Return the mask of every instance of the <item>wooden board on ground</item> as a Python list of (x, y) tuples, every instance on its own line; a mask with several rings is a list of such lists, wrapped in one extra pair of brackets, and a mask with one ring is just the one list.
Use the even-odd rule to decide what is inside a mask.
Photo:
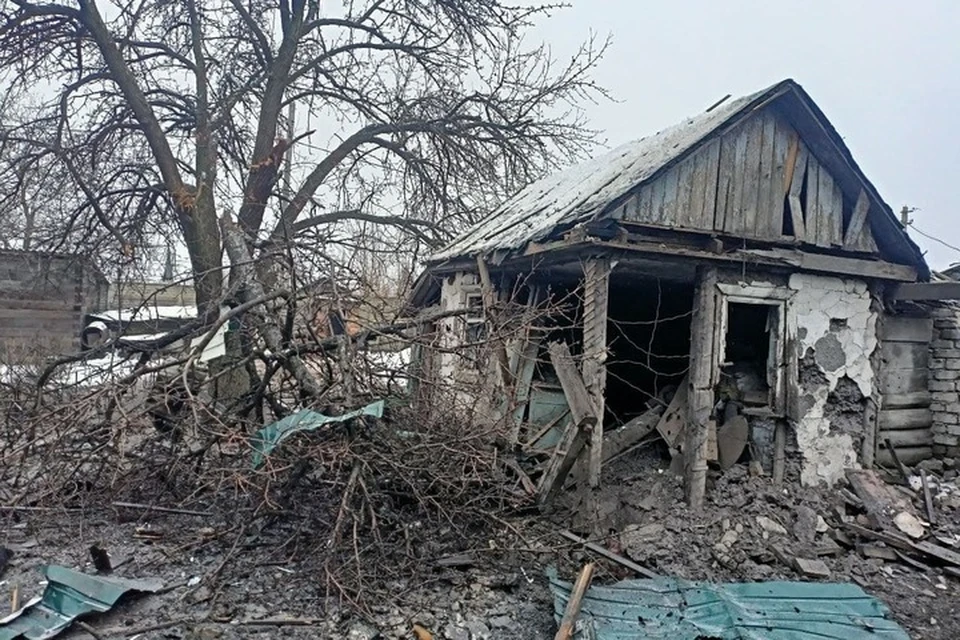
[(874, 470), (861, 470), (847, 469), (846, 475), (855, 494), (860, 498), (869, 516), (881, 528), (890, 529), (895, 527), (893, 520), (896, 515), (902, 512), (913, 513), (913, 507), (909, 500), (895, 489), (883, 481)]

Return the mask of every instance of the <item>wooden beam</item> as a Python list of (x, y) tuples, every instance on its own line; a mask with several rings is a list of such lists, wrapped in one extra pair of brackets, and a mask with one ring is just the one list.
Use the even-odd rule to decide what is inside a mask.
[(567, 400), (572, 419), (563, 433), (540, 484), (539, 499), (542, 506), (551, 503), (562, 487), (566, 477), (580, 453), (589, 440), (597, 422), (596, 411), (586, 387), (566, 344), (562, 342), (553, 342), (548, 346), (550, 358)]
[(511, 370), (505, 342), (499, 334), (495, 314), (496, 292), (493, 285), (484, 257), (477, 255), (477, 265), (481, 283), (482, 296), (485, 313), (493, 342), (493, 346), (499, 365), (506, 398), (513, 398), (513, 392), (514, 379)]
[(737, 251), (732, 255), (753, 256), (793, 266), (808, 271), (857, 276), (868, 278), (891, 280), (906, 282), (916, 282), (917, 272), (914, 267), (881, 261), (876, 261), (822, 254), (817, 254), (785, 249), (754, 249)]
[(609, 282), (611, 267), (609, 260), (598, 258), (587, 261), (584, 265), (584, 300), (583, 345), (584, 357), (582, 361), (583, 378), (593, 406), (596, 412), (597, 423), (592, 431), (588, 464), (588, 486), (594, 488), (599, 486), (602, 461), (604, 399), (606, 380), (607, 328), (609, 293)]
[(593, 404), (592, 399), (571, 355), (568, 346), (562, 342), (552, 342), (548, 347), (550, 358), (568, 403), (575, 424), (593, 426), (598, 424), (597, 410)]
[(618, 554), (614, 553), (602, 546), (584, 539), (566, 530), (560, 530), (559, 535), (573, 542), (581, 545), (586, 549), (631, 570), (640, 575), (646, 578), (654, 579), (659, 577), (657, 574), (642, 566)]
[(688, 405), (689, 415), (685, 436), (684, 461), (685, 492), (689, 506), (694, 509), (702, 509), (705, 497), (707, 466), (707, 446), (709, 431), (709, 416), (714, 403), (714, 381), (716, 374), (713, 366), (715, 349), (714, 338), (717, 321), (717, 270), (711, 266), (700, 270), (691, 323), (691, 344)]
[(901, 282), (916, 282), (917, 272), (914, 267), (882, 261), (809, 253), (791, 249), (742, 249), (725, 253), (715, 253), (699, 248), (662, 242), (642, 241), (606, 241), (590, 239), (582, 242), (557, 241), (540, 244), (532, 243), (525, 252), (525, 257), (536, 256), (559, 251), (568, 251), (572, 257), (581, 251), (602, 248), (655, 256), (667, 256), (698, 259), (705, 262), (741, 264), (745, 262), (767, 266), (780, 266), (833, 275), (848, 275)]
[(580, 611), (583, 598), (591, 582), (595, 566), (592, 562), (584, 565), (572, 589), (558, 630), (555, 636), (555, 640), (572, 640), (577, 619)]
[(894, 300), (960, 300), (960, 281), (949, 281), (948, 282), (906, 283), (897, 285), (890, 296)]

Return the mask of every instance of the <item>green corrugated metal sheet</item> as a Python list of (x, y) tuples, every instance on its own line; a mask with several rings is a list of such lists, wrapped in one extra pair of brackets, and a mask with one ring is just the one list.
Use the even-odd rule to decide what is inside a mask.
[(44, 569), (47, 584), (43, 596), (30, 603), (20, 610), (0, 621), (0, 640), (14, 640), (20, 638), (31, 640), (44, 640), (54, 637), (67, 628), (76, 618), (92, 612), (106, 612), (114, 606), (121, 596), (130, 591), (155, 592), (163, 586), (158, 581), (140, 580), (127, 580), (113, 577), (89, 575), (65, 567), (49, 566)]
[[(671, 578), (631, 580), (608, 586), (592, 586), (584, 597), (576, 638), (583, 640), (633, 640), (637, 638), (681, 640), (816, 640), (834, 639), (909, 640), (909, 636), (892, 618), (887, 607), (854, 584), (783, 582), (720, 584), (694, 582)], [(562, 617), (571, 586), (551, 574), (550, 579), (557, 619)]]

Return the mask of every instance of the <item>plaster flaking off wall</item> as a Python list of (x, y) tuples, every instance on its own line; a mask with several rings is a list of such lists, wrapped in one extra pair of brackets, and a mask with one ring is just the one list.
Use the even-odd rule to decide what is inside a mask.
[[(806, 274), (792, 274), (789, 281), (789, 288), (795, 292), (789, 304), (789, 311), (796, 333), (797, 355), (800, 359), (801, 381), (798, 397), (798, 411), (796, 427), (797, 442), (803, 457), (801, 480), (804, 485), (832, 484), (843, 477), (844, 469), (857, 466), (858, 447), (852, 434), (831, 427), (830, 413), (827, 409), (828, 397), (845, 376), (855, 383), (864, 398), (873, 395), (874, 372), (869, 358), (877, 347), (877, 315), (871, 308), (871, 295), (865, 282), (853, 279), (844, 279)], [(804, 367), (816, 369), (804, 374)]]

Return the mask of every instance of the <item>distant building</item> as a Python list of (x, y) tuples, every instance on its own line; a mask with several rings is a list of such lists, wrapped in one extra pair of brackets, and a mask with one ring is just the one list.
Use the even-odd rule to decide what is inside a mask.
[(77, 350), (84, 316), (104, 307), (107, 302), (108, 282), (99, 269), (88, 260), (77, 255), (30, 251), (0, 250), (0, 357), (8, 361), (28, 361), (53, 354)]

